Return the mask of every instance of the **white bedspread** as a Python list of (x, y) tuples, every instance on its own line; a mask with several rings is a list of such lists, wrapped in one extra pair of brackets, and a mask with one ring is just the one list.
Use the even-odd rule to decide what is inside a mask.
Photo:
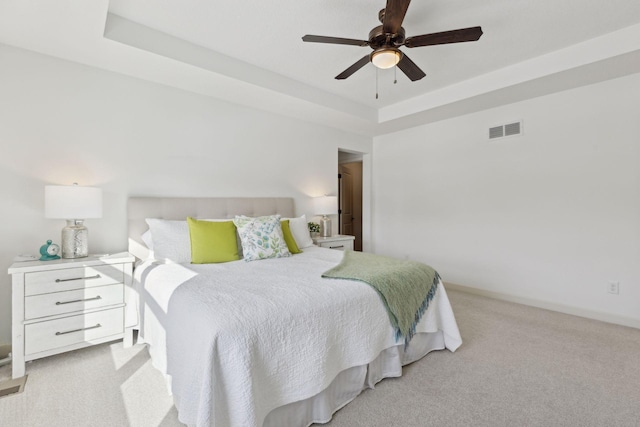
[[(145, 288), (139, 290), (142, 300), (140, 317), (142, 338), (150, 344), (150, 352), (155, 366), (171, 377), (171, 387), (180, 420), (188, 425), (207, 426), (261, 426), (267, 414), (277, 407), (314, 396), (328, 386), (338, 373), (348, 368), (369, 363), (385, 349), (397, 344), (385, 310), (376, 292), (367, 285), (359, 282), (320, 278), (321, 273), (334, 266), (341, 260), (343, 252), (310, 246), (301, 254), (288, 258), (206, 265), (154, 264), (146, 263), (136, 269), (136, 278), (142, 279)], [(462, 342), (445, 290), (441, 283), (435, 297), (417, 328), (416, 333), (443, 331), (446, 347), (453, 352)]]

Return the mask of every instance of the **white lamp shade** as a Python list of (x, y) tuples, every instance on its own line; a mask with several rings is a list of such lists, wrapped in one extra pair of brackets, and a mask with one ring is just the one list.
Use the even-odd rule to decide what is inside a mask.
[(337, 196), (322, 196), (314, 199), (314, 203), (315, 213), (319, 215), (332, 215), (338, 213), (338, 203)]
[(102, 190), (99, 188), (73, 185), (71, 186), (45, 186), (45, 218), (65, 219), (70, 220), (75, 219), (102, 218)]

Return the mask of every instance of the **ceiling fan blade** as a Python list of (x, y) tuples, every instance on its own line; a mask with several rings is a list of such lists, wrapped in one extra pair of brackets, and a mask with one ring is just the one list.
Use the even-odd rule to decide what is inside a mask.
[(477, 41), (483, 34), (481, 27), (477, 26), (478, 27), (473, 27), (436, 33), (414, 36), (406, 39), (404, 45), (409, 48), (433, 45), (464, 42)]
[(360, 40), (344, 38), (333, 37), (312, 35), (306, 35), (301, 38), (305, 42), (327, 43), (334, 44), (352, 45), (359, 46), (368, 46), (369, 42), (364, 40)]
[(404, 52), (402, 58), (397, 65), (411, 81), (416, 81), (421, 79), (427, 75), (407, 56)]
[(345, 70), (337, 76), (334, 78), (340, 80), (348, 78), (350, 76), (361, 68), (369, 62), (369, 55), (365, 55), (365, 56)]
[(384, 10), (383, 31), (385, 33), (389, 33), (396, 34), (402, 25), (405, 16), (411, 0), (387, 0), (386, 6)]

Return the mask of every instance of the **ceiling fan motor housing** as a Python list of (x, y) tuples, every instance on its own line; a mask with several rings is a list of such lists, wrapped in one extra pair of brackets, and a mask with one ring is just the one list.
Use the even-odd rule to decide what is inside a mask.
[(404, 28), (400, 27), (397, 33), (393, 34), (389, 33), (385, 33), (382, 24), (372, 29), (369, 34), (369, 44), (372, 49), (376, 50), (383, 47), (398, 47), (404, 44), (405, 38), (405, 32)]

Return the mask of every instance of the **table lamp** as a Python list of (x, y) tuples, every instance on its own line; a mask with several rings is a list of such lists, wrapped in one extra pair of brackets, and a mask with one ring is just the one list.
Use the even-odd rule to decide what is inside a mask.
[(314, 203), (315, 213), (322, 216), (321, 223), (321, 237), (330, 237), (332, 228), (331, 224), (331, 220), (327, 215), (333, 215), (338, 213), (338, 203), (337, 196), (322, 196), (314, 199)]
[(102, 217), (102, 192), (100, 188), (80, 186), (75, 182), (72, 186), (59, 186), (51, 185), (45, 186), (45, 218), (66, 219), (67, 225), (62, 229), (61, 244), (61, 258), (80, 258), (88, 256), (88, 229), (83, 224), (85, 219)]

